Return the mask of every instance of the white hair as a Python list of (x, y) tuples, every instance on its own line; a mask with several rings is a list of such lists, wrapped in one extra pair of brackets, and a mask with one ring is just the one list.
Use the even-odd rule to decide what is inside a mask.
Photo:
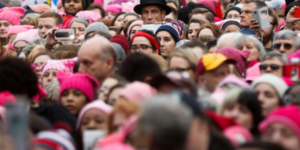
[(230, 40), (235, 40), (242, 36), (243, 35), (239, 32), (231, 32), (233, 33), (228, 33), (224, 34), (218, 39), (217, 44), (217, 49), (220, 49), (220, 47), (222, 43), (227, 41)]

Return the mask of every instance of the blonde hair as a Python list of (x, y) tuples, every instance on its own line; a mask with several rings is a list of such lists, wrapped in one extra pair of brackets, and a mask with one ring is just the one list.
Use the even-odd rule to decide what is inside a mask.
[(173, 57), (180, 57), (184, 59), (188, 62), (191, 69), (195, 72), (196, 72), (197, 64), (200, 58), (199, 57), (192, 49), (188, 48), (178, 48), (169, 56), (168, 63), (168, 68), (170, 65), (170, 61), (172, 58)]
[(36, 29), (38, 26), (38, 20), (40, 16), (40, 14), (34, 13), (30, 13), (28, 14), (23, 18), (21, 20), (21, 24), (24, 25), (31, 25), (35, 27)]
[(151, 54), (150, 57), (152, 57), (159, 65), (162, 71), (164, 72), (168, 70), (168, 65), (166, 60), (161, 56), (157, 54)]
[(32, 62), (35, 56), (39, 53), (43, 51), (45, 51), (45, 47), (42, 45), (37, 45), (37, 46), (33, 48), (33, 49), (28, 56), (27, 59), (29, 62)]

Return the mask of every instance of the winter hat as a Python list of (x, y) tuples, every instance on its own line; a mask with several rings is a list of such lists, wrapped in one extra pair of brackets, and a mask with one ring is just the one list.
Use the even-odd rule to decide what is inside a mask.
[(16, 99), (14, 95), (9, 91), (2, 91), (4, 92), (0, 92), (0, 106), (4, 106), (8, 103), (15, 103), (16, 101)]
[(113, 108), (109, 105), (108, 105), (101, 100), (96, 100), (84, 106), (80, 112), (77, 122), (77, 130), (80, 127), (81, 121), (84, 115), (88, 110), (93, 109), (97, 109), (106, 114), (107, 115), (108, 115), (112, 112)]
[(179, 27), (179, 30), (178, 30), (181, 36), (182, 32), (183, 33), (185, 26), (184, 22), (180, 20), (174, 20), (170, 23), (175, 24)]
[(51, 150), (76, 150), (72, 137), (66, 130), (62, 129), (57, 129), (59, 130), (52, 130), (39, 132), (36, 136), (31, 142), (31, 145), (35, 147), (36, 146), (42, 147)]
[(190, 23), (189, 22), (189, 14), (192, 10), (192, 8), (190, 8), (186, 6), (187, 7), (183, 7), (178, 10), (178, 20), (181, 20), (186, 24)]
[(110, 40), (110, 42), (114, 42), (115, 43), (120, 44), (125, 51), (126, 55), (128, 55), (130, 51), (129, 48), (129, 43), (127, 39), (124, 35), (120, 34), (113, 36)]
[(137, 20), (133, 22), (132, 22), (128, 28), (127, 32), (127, 36), (130, 37), (130, 35), (131, 31), (134, 26), (142, 26), (143, 25), (143, 21), (141, 20)]
[(253, 139), (252, 134), (245, 128), (241, 126), (233, 126), (228, 128), (223, 132), (223, 133), (226, 138), (228, 138), (233, 145), (233, 146), (237, 147), (242, 144), (249, 142), (251, 142)]
[(267, 73), (269, 74), (264, 74), (262, 75), (254, 81), (251, 85), (252, 89), (253, 88), (258, 84), (263, 83), (267, 83), (271, 85), (277, 92), (277, 93), (281, 99), (283, 97), (285, 92), (288, 88), (287, 84), (279, 77), (273, 74), (271, 74)]
[[(134, 7), (139, 4), (141, 3), (138, 1), (133, 2), (129, 1), (127, 2), (125, 2), (121, 4), (122, 6), (122, 12), (131, 13), (129, 12), (134, 12)], [(124, 17), (125, 19), (125, 16)]]
[(85, 31), (84, 38), (86, 40), (88, 34), (92, 32), (97, 32), (101, 31), (109, 34), (110, 33), (108, 28), (104, 23), (100, 22), (97, 22), (90, 24)]
[(29, 43), (30, 42), (34, 40), (39, 38), (40, 37), (38, 31), (38, 29), (30, 29), (32, 30), (28, 30), (28, 31), (17, 34), (17, 36), (13, 43), (13, 46), (16, 42), (21, 41), (25, 41)]
[(98, 12), (91, 11), (85, 10), (87, 11), (81, 11), (77, 13), (75, 17), (82, 18), (87, 18), (89, 21), (89, 23), (93, 23), (98, 21), (102, 17), (101, 14), (97, 13)]
[(153, 44), (156, 49), (156, 50), (160, 50), (160, 45), (156, 39), (154, 39), (156, 38), (147, 33), (142, 31), (140, 31), (136, 33), (132, 36), (131, 41), (131, 45), (135, 37), (140, 36), (147, 38), (150, 42), (151, 43)]
[(120, 96), (122, 96), (126, 98), (126, 99), (130, 101), (139, 103), (143, 101), (145, 99), (154, 96), (157, 92), (154, 88), (147, 84), (142, 82), (136, 81), (129, 84), (121, 91)]
[(93, 4), (94, 3), (95, 3), (99, 4), (102, 8), (103, 6), (104, 1), (103, 3), (103, 1), (105, 0), (94, 0)]
[(280, 107), (271, 112), (267, 117), (259, 126), (260, 132), (263, 134), (269, 126), (273, 124), (274, 123), (280, 123), (285, 125), (289, 127), (298, 137), (299, 140), (300, 138), (300, 116), (299, 118), (300, 111), (298, 107), (296, 106), (291, 105), (289, 106)]
[(71, 27), (72, 23), (77, 22), (84, 24), (87, 28), (88, 27), (89, 23), (87, 19), (86, 18), (82, 18), (78, 17), (80, 18), (75, 18), (71, 21), (70, 25)]
[(218, 115), (214, 112), (210, 110), (206, 110), (205, 113), (205, 114), (209, 116), (209, 118), (211, 118), (213, 122), (214, 123), (219, 127), (221, 131), (223, 131), (228, 128), (234, 126), (238, 125), (237, 124), (234, 120), (221, 116)]
[(253, 81), (260, 77), (261, 73), (260, 74), (260, 69), (259, 67), (261, 63), (257, 63), (251, 67), (247, 69), (246, 73), (246, 77), (245, 80), (248, 81)]
[(239, 14), (243, 13), (241, 12), (241, 8), (237, 7), (232, 7), (230, 8), (226, 11), (223, 19), (227, 19), (226, 18), (229, 12), (234, 10), (238, 12)]
[(62, 93), (66, 90), (72, 88), (79, 90), (86, 95), (86, 96), (90, 102), (94, 100), (94, 89), (98, 87), (99, 85), (97, 80), (93, 77), (87, 74), (78, 73), (68, 76), (69, 75), (64, 75), (64, 73), (60, 72), (58, 72), (58, 74), (57, 78), (60, 83), (59, 97), (60, 100), (61, 98)]
[(126, 56), (125, 50), (121, 47), (122, 46), (116, 43), (111, 43), (114, 47), (116, 49), (117, 55), (117, 59), (119, 60), (123, 60)]
[(31, 29), (34, 29), (34, 26), (28, 25), (15, 25), (17, 26), (12, 26), (7, 29), (7, 40), (9, 36), (9, 35), (14, 34), (16, 34), (27, 31)]
[(129, 2), (134, 2), (134, 0), (109, 0), (111, 1), (107, 4), (110, 5), (114, 5), (112, 4), (116, 5), (114, 4), (121, 5), (122, 3)]
[[(170, 33), (176, 43), (177, 42), (180, 40), (180, 35), (178, 29), (179, 31), (178, 26), (175, 24), (171, 25), (173, 26), (167, 25), (163, 25), (158, 28), (156, 32), (156, 36), (157, 35), (159, 31), (166, 31)], [(177, 29), (174, 28), (176, 28), (177, 26)]]
[(49, 60), (46, 62), (44, 64), (41, 68), (42, 72), (42, 79), (43, 77), (45, 72), (50, 69), (56, 69), (57, 71), (61, 71), (65, 73), (66, 74), (73, 74), (73, 69), (76, 63), (78, 58), (74, 58), (70, 59), (54, 60)]
[(108, 145), (100, 148), (102, 149), (100, 150), (135, 150), (135, 148), (134, 148), (129, 145), (122, 143), (115, 143), (113, 144)]
[(20, 21), (21, 17), (25, 16), (24, 15), (24, 11), (25, 12), (24, 8), (20, 7), (13, 7), (9, 8), (5, 7), (6, 8), (0, 9), (0, 20), (5, 20), (9, 21), (12, 25), (20, 25)]
[(239, 22), (232, 20), (230, 20), (226, 22), (222, 25), (221, 29), (224, 31), (226, 28), (227, 27), (230, 25), (235, 25), (241, 29), (243, 27), (241, 27)]
[(76, 19), (74, 18), (76, 17), (72, 17), (70, 18), (64, 23), (63, 28), (64, 29), (69, 29), (71, 25), (72, 20)]
[(107, 5), (105, 9), (106, 14), (107, 12), (111, 12), (117, 14), (122, 11), (122, 6), (117, 4), (110, 4), (112, 5)]
[(210, 1), (206, 0), (197, 0), (198, 3), (203, 4), (209, 8), (210, 9), (214, 11), (216, 8), (218, 4), (218, 1), (216, 0), (208, 0)]
[(26, 7), (29, 9), (33, 10), (33, 11), (38, 13), (51, 12), (53, 11), (51, 7), (48, 5), (44, 3), (41, 3), (34, 5)]

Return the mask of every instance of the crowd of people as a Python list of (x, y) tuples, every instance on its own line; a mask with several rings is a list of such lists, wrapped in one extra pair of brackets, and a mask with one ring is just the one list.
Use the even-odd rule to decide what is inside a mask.
[[(136, 0), (59, 0), (55, 6), (53, 1), (37, 1), (32, 5), (27, 5), (30, 0), (0, 0), (0, 149), (9, 150), (183, 150), (300, 150), (300, 17), (300, 1), (288, 0)], [(255, 12), (267, 13), (267, 26), (255, 16)]]

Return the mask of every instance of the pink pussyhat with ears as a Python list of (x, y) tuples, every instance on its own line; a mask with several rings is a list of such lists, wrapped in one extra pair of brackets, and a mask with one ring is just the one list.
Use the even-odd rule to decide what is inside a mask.
[(13, 45), (17, 42), (20, 41), (26, 41), (28, 43), (36, 39), (40, 38), (38, 31), (38, 29), (32, 29), (25, 32), (22, 32), (18, 34), (17, 35), (16, 39), (14, 40)]
[(0, 20), (5, 20), (9, 21), (12, 25), (20, 25), (20, 20), (22, 16), (23, 18), (25, 11), (25, 9), (21, 7), (12, 7), (10, 8), (6, 7), (1, 9), (0, 10)]
[(25, 32), (31, 29), (34, 29), (34, 26), (28, 25), (15, 25), (17, 26), (12, 26), (7, 29), (7, 35), (6, 39), (8, 39), (8, 37), (12, 34), (17, 34), (23, 32)]
[(2, 91), (4, 92), (0, 92), (0, 106), (4, 106), (8, 103), (15, 103), (16, 102), (16, 98), (15, 97), (11, 92), (7, 91)]
[(139, 103), (143, 101), (144, 99), (149, 98), (153, 96), (157, 93), (156, 89), (155, 89), (148, 84), (142, 82), (136, 81), (129, 84), (121, 91), (120, 96), (122, 96), (126, 98), (126, 99), (130, 101)]
[(117, 4), (110, 4), (112, 5), (107, 5), (105, 9), (105, 12), (112, 12), (116, 14), (117, 14), (122, 11), (122, 6)]
[(77, 62), (78, 58), (73, 58), (71, 59), (54, 60), (49, 60), (45, 62), (43, 66), (41, 66), (42, 74), (42, 79), (44, 75), (44, 74), (47, 70), (54, 69), (58, 71), (60, 71), (64, 72), (64, 73), (69, 75), (73, 74), (73, 69)]
[(98, 21), (98, 20), (102, 18), (102, 17), (99, 13), (92, 11), (81, 11), (77, 13), (75, 17), (80, 18), (86, 18), (88, 19), (90, 24), (91, 24)]

